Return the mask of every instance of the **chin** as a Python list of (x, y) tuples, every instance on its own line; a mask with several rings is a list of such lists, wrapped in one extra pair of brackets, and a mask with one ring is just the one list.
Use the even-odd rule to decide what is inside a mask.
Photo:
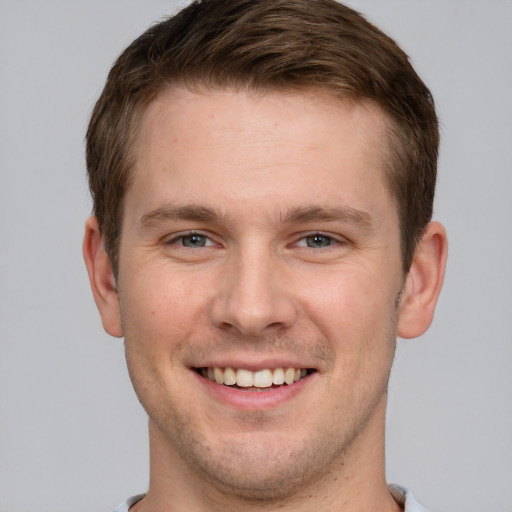
[(252, 502), (269, 502), (288, 500), (301, 495), (311, 483), (323, 477), (338, 454), (320, 449), (324, 443), (311, 439), (307, 442), (291, 443), (290, 436), (277, 436), (275, 432), (249, 434), (225, 441), (202, 451), (199, 446), (187, 451), (189, 467), (193, 466), (199, 473), (199, 477), (207, 480), (219, 491)]
[(278, 454), (258, 456), (243, 461), (239, 459), (236, 464), (226, 464), (223, 460), (205, 469), (204, 474), (218, 489), (227, 493), (249, 501), (267, 502), (282, 501), (296, 494), (306, 483), (311, 481), (310, 469), (306, 468), (304, 462), (307, 457), (295, 457), (283, 453), (281, 458)]

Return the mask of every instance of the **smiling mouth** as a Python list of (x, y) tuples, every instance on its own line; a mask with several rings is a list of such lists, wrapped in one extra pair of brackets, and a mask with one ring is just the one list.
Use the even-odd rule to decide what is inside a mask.
[(201, 376), (219, 384), (235, 388), (247, 390), (253, 389), (262, 390), (275, 388), (284, 385), (291, 385), (306, 377), (315, 371), (314, 369), (302, 368), (285, 368), (265, 369), (254, 372), (243, 368), (234, 368), (228, 367), (224, 368), (218, 367), (203, 367), (195, 369)]

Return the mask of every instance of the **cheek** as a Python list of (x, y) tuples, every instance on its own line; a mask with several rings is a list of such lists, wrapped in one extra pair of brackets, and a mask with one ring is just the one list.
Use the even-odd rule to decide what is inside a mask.
[(182, 363), (183, 355), (188, 349), (187, 340), (192, 337), (192, 333), (196, 328), (201, 306), (198, 302), (201, 294), (191, 293), (190, 288), (175, 279), (170, 284), (161, 273), (159, 278), (151, 279), (149, 273), (144, 276), (134, 277), (120, 293), (121, 310), (125, 342), (126, 359), (129, 373), (137, 395), (150, 416), (157, 417), (168, 414), (161, 409), (166, 402), (168, 410), (173, 410), (181, 400), (187, 401), (187, 391), (176, 388), (186, 370)]
[(317, 319), (317, 323), (329, 330), (333, 326), (333, 331), (342, 334), (346, 332), (363, 332), (374, 329), (383, 323), (388, 323), (393, 314), (396, 293), (394, 284), (390, 279), (382, 277), (382, 273), (368, 271), (364, 269), (347, 268), (334, 271), (328, 276), (321, 280), (313, 278), (308, 281), (306, 288), (309, 293), (302, 295), (306, 304), (310, 315)]
[(144, 346), (147, 352), (156, 352), (160, 350), (173, 351), (180, 342), (190, 337), (193, 331), (199, 327), (204, 320), (203, 312), (206, 308), (204, 294), (195, 287), (193, 281), (180, 279), (169, 271), (134, 277), (120, 293), (120, 299), (123, 328), (127, 344), (135, 343)]
[(395, 283), (378, 273), (371, 273), (362, 269), (346, 268), (325, 279), (323, 287), (318, 285), (318, 281), (312, 280), (309, 284), (309, 296), (306, 303), (307, 315), (331, 346), (336, 357), (334, 366), (337, 377), (346, 380), (361, 381), (369, 376), (387, 372), (392, 361), (395, 347), (397, 318), (395, 303)]

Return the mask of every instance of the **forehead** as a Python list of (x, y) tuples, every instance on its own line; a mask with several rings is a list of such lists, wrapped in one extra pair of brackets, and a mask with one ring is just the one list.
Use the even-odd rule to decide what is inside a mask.
[[(161, 93), (149, 106), (141, 118), (135, 148), (134, 175), (128, 195), (143, 197), (148, 209), (170, 201), (203, 203), (227, 200), (231, 203), (234, 196), (253, 205), (261, 199), (268, 206), (273, 200), (277, 205), (287, 203), (359, 201), (366, 195), (371, 203), (377, 196), (388, 195), (384, 185), (384, 169), (386, 149), (387, 120), (381, 109), (372, 103), (335, 98), (317, 90), (267, 93), (225, 90), (195, 92), (174, 88)], [(301, 205), (289, 204), (292, 208)]]
[(139, 119), (138, 134), (139, 147), (142, 138), (154, 129), (160, 130), (164, 125), (168, 128), (172, 127), (184, 135), (189, 127), (195, 132), (198, 127), (212, 128), (216, 122), (226, 119), (236, 110), (235, 116), (241, 124), (245, 124), (246, 133), (264, 120), (274, 124), (274, 128), (283, 127), (280, 121), (288, 122), (283, 128), (306, 128), (313, 119), (325, 128), (322, 133), (322, 137), (331, 128), (339, 128), (341, 123), (359, 132), (366, 130), (368, 136), (380, 139), (386, 134), (389, 123), (388, 117), (380, 106), (372, 99), (356, 98), (351, 95), (337, 95), (326, 89), (316, 88), (305, 88), (274, 90), (231, 89), (227, 88), (213, 89), (199, 86), (194, 91), (183, 87), (170, 87), (162, 91), (146, 108)]

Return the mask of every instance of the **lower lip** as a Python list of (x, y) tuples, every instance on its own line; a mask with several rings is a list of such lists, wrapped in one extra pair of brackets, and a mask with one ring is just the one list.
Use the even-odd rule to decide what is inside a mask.
[(297, 397), (310, 384), (311, 380), (315, 378), (316, 372), (311, 374), (290, 385), (284, 385), (264, 391), (246, 391), (236, 388), (216, 383), (200, 375), (193, 370), (195, 376), (206, 390), (214, 399), (232, 407), (242, 410), (251, 411), (267, 410), (275, 408)]

